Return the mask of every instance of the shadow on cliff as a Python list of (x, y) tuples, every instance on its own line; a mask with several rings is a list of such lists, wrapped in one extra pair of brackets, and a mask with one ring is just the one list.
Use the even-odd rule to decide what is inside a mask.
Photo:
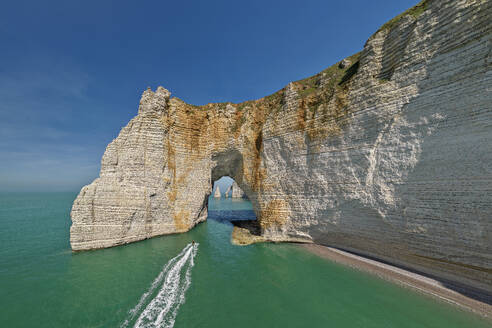
[[(384, 43), (383, 48), (383, 61), (381, 71), (378, 77), (382, 83), (390, 82), (399, 72), (394, 70), (403, 64), (406, 47), (423, 33), (434, 40), (428, 43), (433, 45), (429, 57), (422, 56), (422, 66), (426, 67), (425, 73), (416, 83), (417, 97), (405, 105), (398, 114), (415, 125), (420, 136), (418, 160), (408, 174), (406, 181), (419, 182), (431, 179), (429, 189), (410, 188), (404, 184), (395, 184), (394, 194), (402, 196), (391, 215), (402, 217), (401, 224), (393, 222), (397, 237), (409, 242), (410, 254), (420, 258), (415, 264), (418, 269), (384, 260), (378, 257), (332, 245), (327, 245), (360, 256), (397, 267), (438, 281), (442, 286), (474, 300), (492, 305), (492, 269), (486, 256), (492, 252), (488, 231), (491, 227), (489, 202), (485, 204), (471, 200), (469, 194), (476, 192), (475, 188), (480, 190), (490, 176), (486, 163), (492, 161), (492, 156), (488, 148), (490, 144), (473, 132), (487, 129), (486, 120), (480, 124), (479, 115), (487, 115), (485, 104), (478, 101), (463, 102), (463, 97), (477, 97), (478, 93), (455, 92), (460, 89), (480, 90), (487, 79), (487, 47), (479, 44), (487, 42), (487, 35), (480, 36), (480, 26), (487, 18), (478, 6), (475, 10), (474, 27), (463, 23), (467, 16), (460, 10), (450, 11), (455, 17), (446, 17), (446, 31), (445, 35), (433, 30), (441, 26), (440, 21), (422, 31), (415, 31), (415, 24), (411, 24), (403, 29), (390, 32), (399, 34), (390, 40), (395, 44)], [(448, 195), (449, 199), (444, 202), (446, 207), (431, 207), (427, 200), (442, 199)], [(431, 273), (433, 269), (449, 275), (447, 279)], [(414, 209), (413, 218), (407, 220), (407, 209)], [(473, 181), (473, 187), (459, 181)], [(422, 130), (427, 126), (432, 126), (432, 132)], [(478, 181), (475, 177), (484, 177), (484, 181)], [(422, 129), (417, 123), (423, 120)], [(461, 190), (461, 196), (454, 191)], [(457, 120), (461, 115), (466, 119)], [(430, 174), (421, 174), (430, 170)], [(392, 57), (391, 52), (397, 53)]]
[[(473, 27), (463, 23), (468, 14), (456, 9), (453, 19), (445, 18), (451, 23), (445, 29), (453, 32), (440, 37), (437, 32), (428, 34), (435, 39), (434, 44), (436, 50), (427, 61), (425, 77), (417, 82), (418, 94), (427, 97), (430, 92), (439, 94), (439, 99), (430, 105), (418, 97), (412, 101), (413, 106), (405, 105), (408, 119), (416, 121), (427, 115), (430, 125), (443, 125), (423, 138), (420, 159), (408, 176), (408, 181), (419, 181), (423, 178), (418, 172), (425, 172), (426, 167), (418, 168), (432, 162), (439, 170), (435, 171), (438, 175), (433, 191), (424, 190), (427, 199), (438, 199), (456, 187), (456, 191), (464, 186), (457, 180), (465, 179), (471, 181), (477, 176), (490, 176), (490, 172), (486, 172), (483, 162), (491, 162), (492, 156), (483, 157), (481, 161), (466, 161), (467, 169), (462, 165), (448, 165), (458, 158), (473, 159), (479, 154), (490, 154), (487, 143), (477, 141), (472, 132), (477, 127), (475, 121), (480, 111), (480, 105), (472, 108), (461, 103), (462, 95), (457, 97), (456, 88), (467, 88), (459, 80), (467, 80), (469, 84), (480, 90), (481, 81), (486, 81), (487, 69), (482, 63), (487, 61), (487, 51), (477, 51), (477, 45), (488, 41), (486, 35), (479, 38), (471, 36), (479, 35), (480, 27), (487, 19), (483, 5), (475, 8), (475, 32), (470, 33)], [(436, 256), (428, 257), (422, 256), (423, 260), (433, 260), (447, 266), (447, 272), (452, 274), (454, 270), (462, 270), (461, 274), (455, 271), (457, 278), (452, 280), (403, 266), (397, 266), (404, 269), (436, 280), (443, 286), (472, 299), (492, 305), (492, 289), (483, 289), (489, 287), (492, 280), (492, 269), (486, 257), (492, 250), (483, 232), (490, 231), (490, 208), (471, 202), (466, 196), (454, 197), (455, 205), (448, 204), (451, 208), (439, 211), (439, 224), (425, 233), (432, 238), (440, 241), (438, 247), (431, 251)], [(419, 196), (411, 193), (402, 186), (401, 195), (408, 195), (406, 199), (402, 199), (402, 209), (413, 203), (417, 209), (427, 204), (419, 204)], [(465, 282), (459, 282), (459, 275), (471, 276), (483, 285), (471, 286)], [(417, 257), (420, 250), (428, 252), (430, 246), (413, 237)], [(418, 38), (419, 33), (411, 34), (416, 25), (411, 24), (408, 30), (401, 31), (403, 39)], [(447, 120), (462, 115), (465, 119), (458, 127), (449, 126)], [(393, 70), (384, 70), (384, 64), (380, 78), (391, 80), (393, 74)], [(419, 213), (417, 220), (425, 226), (424, 221), (428, 219), (426, 213)], [(454, 254), (456, 249), (468, 250), (451, 258), (448, 254)], [(410, 41), (401, 42), (399, 56)], [(449, 78), (449, 69), (453, 69), (454, 79)], [(456, 224), (460, 224), (462, 232), (456, 232)], [(454, 187), (448, 183), (438, 182), (442, 180), (452, 181)], [(434, 144), (442, 144), (437, 151)], [(481, 182), (474, 182), (475, 187), (479, 187)], [(439, 27), (439, 22), (431, 28)], [(488, 49), (482, 46), (478, 49)], [(448, 62), (452, 57), (453, 63)]]

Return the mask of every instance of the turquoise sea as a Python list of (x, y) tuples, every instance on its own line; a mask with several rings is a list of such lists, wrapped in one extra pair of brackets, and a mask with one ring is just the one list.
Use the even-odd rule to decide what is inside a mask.
[[(77, 193), (1, 193), (0, 198), (0, 327), (154, 327), (158, 324), (163, 327), (314, 327), (467, 327), (490, 327), (490, 322), (471, 314), (364, 273), (322, 259), (293, 244), (259, 244), (243, 247), (230, 244), (231, 224), (225, 219), (251, 215), (251, 206), (247, 201), (211, 200), (209, 220), (187, 233), (160, 237), (120, 247), (72, 254), (69, 246), (70, 208)], [(193, 247), (191, 240), (197, 241)]]

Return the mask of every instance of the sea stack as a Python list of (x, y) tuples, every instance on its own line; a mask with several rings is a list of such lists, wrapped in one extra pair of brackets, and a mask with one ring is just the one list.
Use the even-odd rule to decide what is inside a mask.
[(235, 181), (234, 181), (230, 188), (232, 192), (231, 193), (231, 198), (242, 198), (244, 197), (244, 193)]
[(216, 190), (215, 188), (214, 198), (221, 198), (221, 194), (219, 186), (217, 184)]

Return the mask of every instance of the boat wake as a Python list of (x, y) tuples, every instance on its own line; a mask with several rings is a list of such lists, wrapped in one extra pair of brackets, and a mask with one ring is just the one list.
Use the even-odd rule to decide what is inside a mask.
[[(124, 328), (128, 327), (135, 321), (133, 328), (143, 328), (162, 327), (169, 328), (174, 326), (175, 319), (180, 305), (185, 302), (185, 293), (191, 283), (191, 271), (194, 265), (194, 261), (198, 248), (198, 243), (192, 244), (190, 243), (175, 257), (168, 262), (152, 283), (148, 290), (143, 294), (135, 307), (129, 311), (128, 316), (125, 321), (121, 324), (120, 328)], [(154, 296), (151, 300), (148, 299)], [(145, 306), (142, 312), (141, 309)]]

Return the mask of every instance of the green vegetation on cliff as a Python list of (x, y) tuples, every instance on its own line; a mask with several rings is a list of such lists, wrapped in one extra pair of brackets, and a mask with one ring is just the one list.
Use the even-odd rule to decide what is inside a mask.
[(407, 10), (401, 14), (395, 17), (389, 21), (384, 24), (376, 33), (382, 30), (391, 29), (404, 17), (408, 15), (410, 15), (415, 18), (417, 18), (428, 8), (428, 4), (430, 0), (423, 0), (413, 7)]

